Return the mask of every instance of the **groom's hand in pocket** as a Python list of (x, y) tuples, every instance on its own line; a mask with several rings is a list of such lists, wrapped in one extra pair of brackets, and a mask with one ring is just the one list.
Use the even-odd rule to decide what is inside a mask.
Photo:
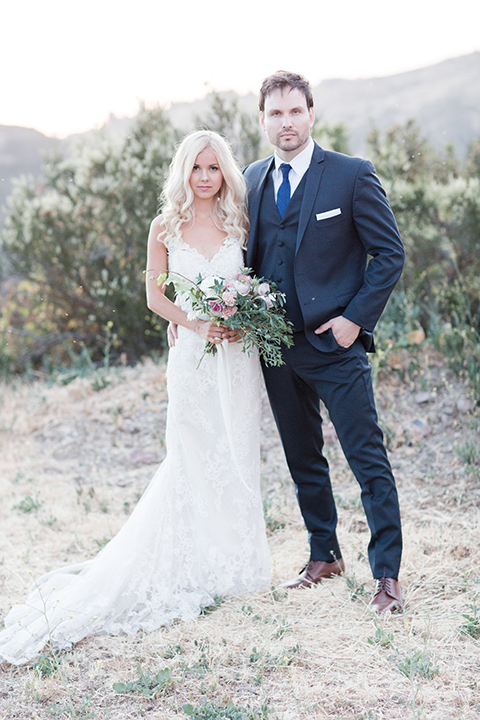
[(331, 328), (334, 338), (339, 346), (347, 348), (351, 346), (358, 336), (361, 328), (356, 324), (341, 315), (334, 318), (323, 324), (315, 330), (315, 334), (321, 334)]

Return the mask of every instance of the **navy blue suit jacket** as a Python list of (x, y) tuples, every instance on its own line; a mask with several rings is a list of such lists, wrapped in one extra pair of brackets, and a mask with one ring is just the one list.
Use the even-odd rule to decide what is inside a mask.
[[(382, 187), (372, 164), (368, 161), (324, 150), (315, 143), (312, 160), (307, 173), (304, 196), (299, 218), (294, 268), (295, 285), (303, 316), (306, 336), (312, 345), (325, 352), (337, 351), (338, 347), (331, 330), (316, 336), (313, 331), (323, 323), (336, 316), (342, 315), (363, 328), (362, 339), (367, 350), (373, 350), (372, 332), (403, 269), (405, 253), (395, 220)], [(247, 183), (250, 220), (250, 232), (247, 251), (247, 265), (254, 268), (257, 246), (263, 240), (258, 235), (258, 219), (262, 194), (267, 176), (273, 162), (271, 157), (249, 165), (244, 172)]]

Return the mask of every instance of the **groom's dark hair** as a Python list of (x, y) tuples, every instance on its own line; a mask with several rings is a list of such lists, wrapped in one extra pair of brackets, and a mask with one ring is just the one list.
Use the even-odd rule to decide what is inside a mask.
[(262, 113), (264, 110), (266, 97), (276, 90), (284, 90), (287, 86), (291, 89), (295, 88), (299, 90), (304, 94), (308, 109), (312, 108), (314, 104), (313, 96), (310, 84), (306, 78), (298, 74), (285, 71), (278, 71), (263, 80), (259, 95), (259, 108)]

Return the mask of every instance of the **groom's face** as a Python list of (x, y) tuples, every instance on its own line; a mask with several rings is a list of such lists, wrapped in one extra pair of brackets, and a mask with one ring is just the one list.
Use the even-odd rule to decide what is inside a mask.
[(278, 154), (285, 160), (291, 159), (304, 149), (308, 142), (314, 119), (314, 108), (308, 108), (305, 96), (299, 89), (286, 87), (283, 91), (277, 89), (266, 97), (264, 111), (260, 113), (260, 123), (270, 142), (277, 150)]

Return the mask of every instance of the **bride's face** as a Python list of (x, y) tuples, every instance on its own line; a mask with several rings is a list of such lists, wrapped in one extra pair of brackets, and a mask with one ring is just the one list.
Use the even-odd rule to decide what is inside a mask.
[(197, 155), (195, 163), (190, 176), (190, 186), (196, 198), (201, 199), (212, 199), (219, 191), (223, 181), (223, 177), (216, 156), (210, 148), (207, 148)]

